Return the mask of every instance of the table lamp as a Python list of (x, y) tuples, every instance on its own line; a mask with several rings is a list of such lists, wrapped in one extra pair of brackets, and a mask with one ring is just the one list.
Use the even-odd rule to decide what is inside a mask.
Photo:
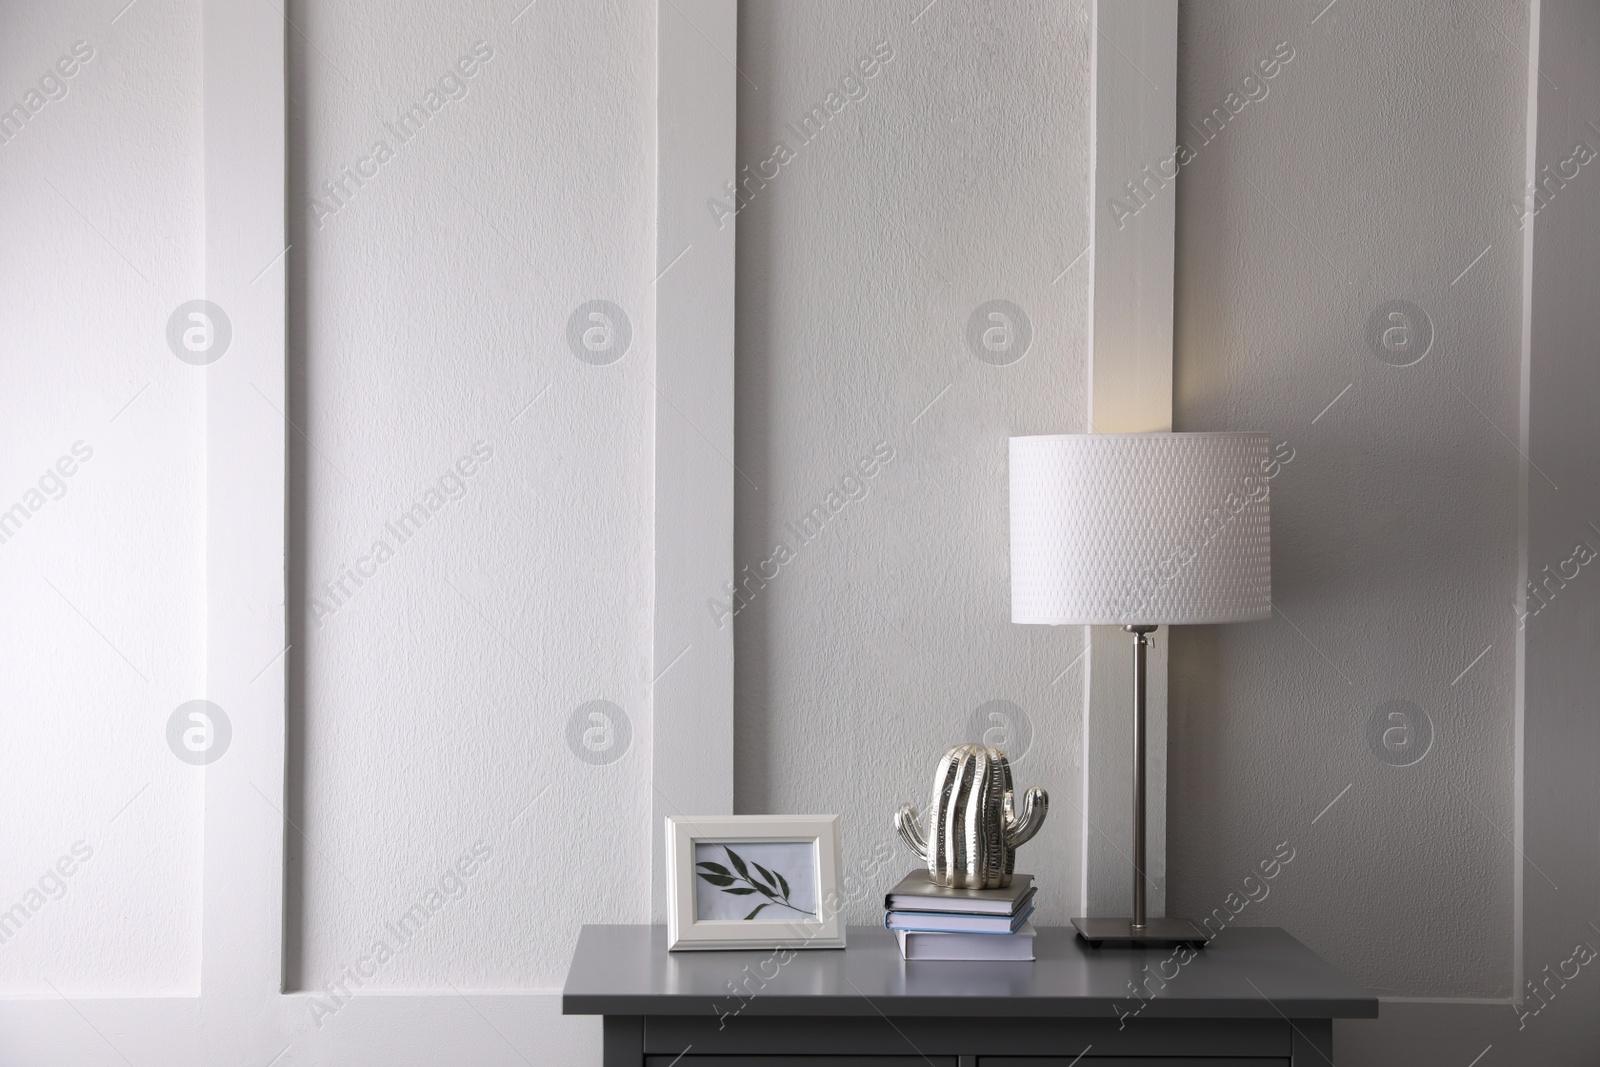
[(1270, 546), (1267, 483), (1268, 437), (1261, 433), (1160, 433), (1023, 436), (1010, 438), (1010, 530), (1012, 622), (1022, 624), (1118, 625), (1133, 635), (1134, 692), (1133, 825), (1133, 916), (1074, 918), (1079, 935), (1092, 944), (1169, 944), (1204, 941), (1201, 931), (1186, 919), (1147, 917), (1145, 868), (1146, 658), (1148, 635), (1163, 624), (1199, 624), (1255, 620), (1270, 617)]

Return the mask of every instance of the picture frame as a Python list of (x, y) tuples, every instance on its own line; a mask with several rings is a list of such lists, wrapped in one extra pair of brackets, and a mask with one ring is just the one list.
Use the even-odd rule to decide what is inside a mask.
[(834, 948), (845, 947), (840, 820), (838, 815), (727, 815), (698, 817), (668, 816), (666, 822), (669, 951)]

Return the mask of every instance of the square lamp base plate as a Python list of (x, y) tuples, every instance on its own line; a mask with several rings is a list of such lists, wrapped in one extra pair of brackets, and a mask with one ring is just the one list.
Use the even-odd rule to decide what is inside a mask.
[(1207, 939), (1189, 920), (1171, 917), (1148, 918), (1143, 928), (1133, 929), (1131, 918), (1090, 918), (1080, 917), (1072, 920), (1079, 936), (1094, 948), (1184, 944), (1203, 945)]

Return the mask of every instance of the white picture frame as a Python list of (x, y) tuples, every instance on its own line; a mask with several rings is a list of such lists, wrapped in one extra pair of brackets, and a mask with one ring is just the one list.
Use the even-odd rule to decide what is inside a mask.
[[(840, 948), (845, 947), (840, 820), (838, 815), (745, 815), (741, 816), (665, 817), (665, 840), (669, 951)], [(783, 866), (761, 862), (773, 856), (782, 857)], [(754, 914), (736, 915), (748, 904)]]

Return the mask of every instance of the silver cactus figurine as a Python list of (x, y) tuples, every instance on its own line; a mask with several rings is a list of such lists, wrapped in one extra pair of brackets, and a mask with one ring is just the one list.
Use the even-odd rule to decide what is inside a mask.
[(1008, 759), (1000, 749), (979, 743), (956, 746), (943, 755), (935, 772), (930, 808), (931, 825), (926, 837), (916, 807), (907, 803), (895, 814), (894, 823), (903, 841), (927, 866), (933, 883), (940, 886), (983, 889), (1008, 887), (1012, 881), (1016, 849), (1033, 837), (1041, 827), (1048, 812), (1048, 795), (1040, 788), (1029, 789), (1023, 799), (1023, 814), (1019, 819), (1014, 806), (1012, 777)]

